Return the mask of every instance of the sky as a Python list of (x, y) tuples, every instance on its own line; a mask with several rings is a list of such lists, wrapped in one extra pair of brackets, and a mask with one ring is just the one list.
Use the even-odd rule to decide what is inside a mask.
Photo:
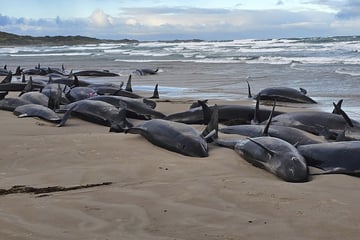
[(80, 35), (105, 39), (169, 40), (183, 39), (225, 40), (240, 39), (259, 39), (305, 37), (321, 37), (345, 35), (360, 35), (360, 0), (181, 0), (50, 0), (0, 0), (2, 7), (0, 11), (0, 31), (8, 32), (21, 35), (42, 36), (71, 35)]

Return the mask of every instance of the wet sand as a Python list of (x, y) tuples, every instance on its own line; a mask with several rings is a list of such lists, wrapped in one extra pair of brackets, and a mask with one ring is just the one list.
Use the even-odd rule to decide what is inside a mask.
[[(61, 128), (41, 120), (32, 118), (20, 119), (10, 112), (0, 111), (1, 150), (0, 159), (0, 167), (1, 189), (8, 189), (17, 185), (23, 185), (40, 188), (55, 186), (67, 187), (108, 182), (113, 184), (89, 188), (44, 194), (20, 193), (0, 196), (0, 239), (85, 239), (170, 239), (203, 240), (222, 239), (357, 239), (360, 233), (360, 187), (358, 178), (344, 175), (315, 175), (308, 183), (288, 183), (263, 170), (250, 165), (232, 150), (211, 145), (208, 158), (187, 157), (155, 146), (140, 136), (120, 133), (109, 133), (108, 128), (72, 118)], [(190, 102), (173, 100), (169, 102), (158, 102), (157, 110), (169, 114), (187, 109)], [(209, 104), (220, 103), (211, 100)], [(195, 126), (201, 130), (204, 126)]]

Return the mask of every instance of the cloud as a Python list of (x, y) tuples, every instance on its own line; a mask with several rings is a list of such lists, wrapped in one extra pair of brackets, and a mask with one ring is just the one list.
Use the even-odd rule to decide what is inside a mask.
[(303, 4), (314, 4), (319, 6), (325, 8), (333, 10), (336, 14), (335, 15), (337, 18), (346, 20), (349, 19), (356, 18), (360, 17), (360, 1), (358, 0), (308, 0), (303, 2), (305, 3)]
[(79, 35), (75, 31), (79, 30), (84, 29), (88, 23), (82, 19), (64, 20), (58, 17), (52, 19), (44, 18), (37, 19), (19, 18), (8, 18), (11, 19), (5, 23), (7, 24), (0, 24), (0, 30), (12, 33), (23, 35), (39, 36), (52, 35)]
[(345, 5), (341, 8), (337, 15), (338, 18), (342, 19), (346, 19), (359, 18), (360, 16), (360, 1), (358, 0), (348, 0)]
[(0, 14), (0, 26), (4, 26), (9, 24), (10, 22), (11, 24), (11, 20), (10, 17), (6, 16), (4, 16)]
[(349, 11), (348, 6), (358, 6), (358, 1), (349, 1), (340, 6), (339, 1), (314, 0), (306, 2), (314, 4), (326, 4), (338, 10), (334, 12), (310, 10), (304, 11), (274, 10), (247, 10), (235, 8), (231, 9), (215, 8), (159, 7), (149, 8), (121, 8), (117, 15), (111, 15), (100, 9), (96, 9), (86, 18), (80, 18), (64, 19), (60, 17), (32, 19), (26, 18), (16, 18), (0, 15), (0, 30), (25, 35), (41, 36), (48, 35), (83, 35), (100, 38), (115, 39), (129, 38), (143, 40), (189, 39), (194, 38), (218, 40), (229, 39), (252, 38), (306, 37), (351, 34), (359, 34), (359, 21), (356, 21), (356, 14)]
[(106, 27), (110, 25), (114, 22), (114, 18), (107, 14), (102, 10), (101, 9), (97, 9), (91, 14), (90, 18), (90, 22), (96, 26), (99, 27)]
[(154, 9), (148, 8), (130, 8), (126, 9), (123, 9), (123, 15), (129, 16), (127, 21), (131, 24), (135, 23), (139, 25), (153, 27), (171, 26), (184, 28), (184, 30), (189, 29), (194, 29), (203, 28), (207, 26), (214, 27), (218, 25), (222, 27), (226, 24), (231, 25), (243, 25), (246, 21), (246, 17), (243, 16), (236, 11), (232, 10), (218, 9), (185, 8), (158, 8)]

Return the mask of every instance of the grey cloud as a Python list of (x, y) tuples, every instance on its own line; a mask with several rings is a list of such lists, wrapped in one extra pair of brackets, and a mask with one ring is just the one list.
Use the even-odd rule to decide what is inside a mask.
[(195, 8), (175, 7), (160, 7), (156, 8), (122, 8), (121, 11), (122, 13), (131, 15), (152, 14), (204, 14), (226, 14), (230, 12), (231, 12), (231, 10), (223, 9), (219, 9), (221, 8), (216, 9), (210, 8), (212, 9), (202, 8)]
[(340, 19), (349, 19), (356, 18), (360, 17), (360, 0), (305, 0), (307, 1), (303, 1), (303, 3), (308, 4), (317, 4), (321, 6), (322, 5), (330, 8), (336, 11), (337, 12), (336, 17)]
[(24, 24), (26, 22), (25, 18), (21, 17), (21, 18), (16, 19), (15, 22), (17, 24)]
[(343, 19), (349, 19), (356, 18), (360, 17), (360, 0), (348, 0), (345, 5), (341, 8), (337, 15), (338, 18)]
[(4, 16), (0, 14), (0, 26), (4, 26), (10, 24), (11, 22), (11, 18), (7, 17), (9, 16)]
[[(7, 18), (7, 21), (2, 21), (1, 28), (2, 31), (6, 31), (17, 34), (24, 35), (40, 36), (49, 35), (75, 35), (74, 29), (79, 30), (87, 28), (87, 22), (83, 20), (63, 20), (59, 17), (52, 19), (42, 19), (44, 18), (37, 19), (15, 18)], [(82, 34), (86, 34), (85, 30)]]
[[(25, 35), (41, 36), (48, 35), (83, 35), (100, 38), (115, 39), (127, 38), (145, 40), (187, 39), (194, 38), (217, 40), (229, 39), (256, 38), (304, 37), (338, 35), (346, 34), (340, 24), (331, 24), (335, 21), (340, 22), (334, 14), (321, 12), (311, 11), (292, 12), (283, 10), (258, 10), (187, 8), (123, 8), (118, 16), (103, 15), (110, 19), (112, 24), (96, 25), (91, 21), (91, 17), (79, 19), (64, 19), (57, 17), (50, 19), (41, 19), (11, 18), (0, 15), (0, 30)], [(354, 27), (351, 34), (359, 34), (358, 29)], [(354, 6), (357, 1), (347, 1)], [(318, 1), (316, 2), (329, 3), (333, 1)]]

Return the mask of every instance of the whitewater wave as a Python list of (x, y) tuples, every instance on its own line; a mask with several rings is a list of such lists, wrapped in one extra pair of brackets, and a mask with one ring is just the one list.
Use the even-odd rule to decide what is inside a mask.
[(56, 56), (86, 56), (90, 55), (99, 56), (108, 56), (116, 61), (131, 62), (173, 62), (177, 61), (184, 62), (207, 63), (246, 63), (250, 64), (254, 63), (267, 64), (290, 64), (294, 62), (309, 64), (360, 64), (360, 37), (336, 37), (334, 38), (315, 38), (293, 39), (279, 39), (259, 40), (251, 39), (224, 41), (151, 42), (125, 43), (115, 44), (117, 43), (88, 44), (69, 46), (31, 46), (7, 48), (0, 48), (0, 55), (5, 56), (17, 57)]

